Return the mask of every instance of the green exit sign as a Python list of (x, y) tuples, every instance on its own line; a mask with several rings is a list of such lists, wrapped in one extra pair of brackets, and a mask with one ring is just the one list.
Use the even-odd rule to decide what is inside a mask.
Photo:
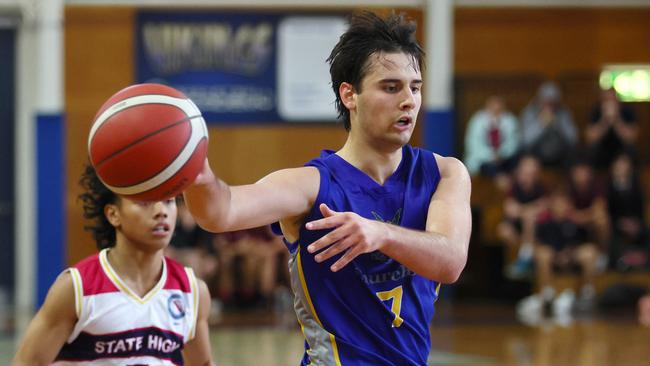
[(600, 87), (605, 90), (614, 87), (620, 100), (624, 102), (645, 102), (650, 101), (650, 65), (632, 65), (618, 64), (616, 65), (605, 65), (600, 74)]

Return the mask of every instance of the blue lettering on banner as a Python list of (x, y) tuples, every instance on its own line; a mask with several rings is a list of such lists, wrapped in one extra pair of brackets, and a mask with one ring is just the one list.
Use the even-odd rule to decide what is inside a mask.
[(208, 123), (246, 123), (277, 122), (282, 120), (278, 113), (276, 103), (276, 31), (281, 14), (229, 12), (196, 13), (190, 12), (140, 11), (137, 16), (136, 53), (136, 82), (155, 82), (169, 85), (180, 90), (196, 103)]

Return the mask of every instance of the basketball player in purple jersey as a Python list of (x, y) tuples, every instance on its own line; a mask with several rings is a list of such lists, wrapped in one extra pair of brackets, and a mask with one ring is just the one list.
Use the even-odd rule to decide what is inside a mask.
[(328, 58), (337, 108), (348, 132), (346, 143), (336, 152), (327, 150), (303, 167), (276, 171), (251, 185), (229, 186), (213, 174), (207, 161), (201, 174), (184, 193), (189, 209), (202, 227), (215, 232), (230, 231), (274, 223), (282, 233), (291, 255), (289, 263), (295, 300), (295, 310), (306, 340), (301, 365), (426, 365), (430, 347), (429, 327), (440, 283), (455, 283), (466, 263), (471, 225), (470, 204), (470, 181), (466, 168), (455, 158), (445, 157), (408, 145), (421, 104), (423, 51), (415, 39), (415, 25), (396, 13), (384, 18), (365, 12), (351, 16), (350, 25)]
[(175, 199), (152, 203), (140, 203), (115, 195), (101, 183), (92, 167), (88, 166), (80, 179), (85, 191), (80, 197), (84, 205), (84, 217), (94, 221), (90, 227), (100, 252), (83, 260), (62, 273), (51, 287), (44, 303), (30, 324), (12, 363), (13, 366), (70, 365), (189, 365), (206, 366), (213, 365), (209, 340), (207, 319), (210, 307), (210, 297), (206, 284), (195, 276), (191, 270), (163, 256), (163, 250), (169, 244), (175, 225), (177, 212)]

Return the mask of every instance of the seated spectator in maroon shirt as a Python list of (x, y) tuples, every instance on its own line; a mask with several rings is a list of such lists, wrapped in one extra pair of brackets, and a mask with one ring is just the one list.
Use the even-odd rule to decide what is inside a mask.
[[(279, 277), (288, 277), (287, 270), (288, 253), (281, 237), (274, 235), (268, 225), (260, 227), (230, 232), (221, 233), (215, 236), (214, 244), (220, 255), (221, 267), (217, 295), (225, 304), (245, 307), (258, 305), (264, 307), (271, 305), (272, 296), (279, 284)], [(282, 268), (285, 273), (277, 272)]]
[(568, 181), (568, 190), (571, 206), (571, 210), (570, 214), (571, 220), (579, 226), (589, 234), (588, 240), (598, 245), (601, 249), (605, 248), (609, 235), (609, 222), (606, 209), (606, 202), (604, 190), (602, 186), (596, 178), (593, 168), (587, 159), (582, 157), (578, 156), (569, 168)]

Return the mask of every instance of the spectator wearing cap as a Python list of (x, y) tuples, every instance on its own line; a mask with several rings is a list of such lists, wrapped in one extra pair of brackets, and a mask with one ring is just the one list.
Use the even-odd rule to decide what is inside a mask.
[(574, 149), (577, 143), (577, 131), (571, 113), (561, 100), (561, 92), (554, 82), (546, 82), (540, 86), (536, 97), (524, 108), (521, 116), (522, 148), (527, 152), (535, 156), (546, 166), (559, 166), (568, 152)]

